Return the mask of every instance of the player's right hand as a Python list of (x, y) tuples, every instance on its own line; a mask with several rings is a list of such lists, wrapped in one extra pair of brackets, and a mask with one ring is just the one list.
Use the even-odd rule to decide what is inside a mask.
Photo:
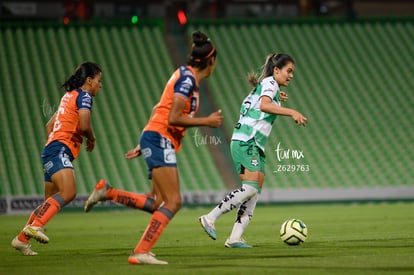
[(297, 124), (301, 126), (305, 126), (307, 122), (308, 119), (299, 112), (295, 112), (292, 116), (292, 118)]
[(221, 125), (224, 118), (224, 117), (221, 112), (221, 109), (218, 110), (218, 111), (211, 113), (208, 117), (209, 121), (208, 125), (209, 127), (213, 127), (215, 128), (220, 126)]

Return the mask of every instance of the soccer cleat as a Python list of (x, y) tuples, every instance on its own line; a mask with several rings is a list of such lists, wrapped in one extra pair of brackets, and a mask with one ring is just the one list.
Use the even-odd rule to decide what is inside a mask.
[(112, 187), (103, 179), (101, 179), (96, 185), (93, 191), (90, 195), (85, 203), (84, 207), (84, 211), (87, 212), (96, 204), (101, 201), (105, 201), (106, 199), (106, 190)]
[(206, 215), (199, 217), (199, 222), (202, 227), (204, 230), (209, 236), (211, 238), (214, 240), (216, 240), (217, 237), (216, 234), (214, 223), (208, 220), (206, 216)]
[(22, 253), (23, 255), (30, 256), (38, 255), (38, 253), (32, 250), (31, 247), (31, 245), (28, 241), (27, 243), (25, 242), (20, 241), (16, 236), (12, 241), (11, 244), (11, 246)]
[(235, 242), (230, 242), (230, 239), (228, 238), (225, 243), (225, 247), (228, 248), (252, 248), (252, 246), (247, 244), (244, 239), (241, 239)]
[(140, 264), (145, 264), (160, 265), (164, 265), (168, 264), (168, 262), (159, 260), (154, 257), (153, 254), (154, 253), (148, 252), (150, 253), (146, 253), (132, 254), (129, 256), (128, 261), (131, 264), (137, 265)]
[(25, 235), (28, 237), (33, 238), (39, 242), (41, 243), (45, 243), (45, 244), (49, 242), (49, 238), (44, 234), (43, 229), (42, 227), (27, 225), (23, 230), (24, 235)]

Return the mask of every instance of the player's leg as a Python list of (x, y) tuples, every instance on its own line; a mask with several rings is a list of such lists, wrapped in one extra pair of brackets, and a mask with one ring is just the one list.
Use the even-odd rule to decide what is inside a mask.
[(167, 262), (158, 260), (154, 257), (150, 251), (155, 244), (165, 228), (181, 207), (181, 196), (179, 188), (179, 180), (176, 159), (176, 154), (174, 149), (170, 140), (155, 132), (143, 132), (140, 140), (141, 150), (148, 166), (149, 176), (152, 180), (153, 184), (153, 190), (156, 194), (156, 205), (160, 205), (153, 213), (148, 225), (140, 240), (127, 261), (131, 264), (167, 264)]
[(258, 200), (259, 194), (257, 194), (249, 200), (243, 203), (239, 208), (235, 222), (231, 233), (229, 237), (225, 243), (225, 247), (232, 248), (250, 248), (253, 246), (248, 245), (242, 237), (245, 230), (252, 219), (254, 210), (256, 206)]
[[(242, 236), (245, 230), (250, 222), (252, 218), (255, 207), (264, 182), (265, 157), (264, 153), (256, 146), (250, 143), (251, 146), (249, 150), (252, 154), (253, 158), (248, 157), (247, 160), (251, 159), (255, 159), (254, 165), (248, 166), (249, 162), (243, 161), (242, 164), (249, 167), (242, 170), (240, 174), (240, 178), (242, 182), (249, 182), (253, 186), (257, 188), (258, 192), (247, 201), (246, 201), (240, 206), (238, 211), (236, 220), (229, 238), (225, 241), (225, 246), (231, 248), (250, 248), (250, 245), (246, 244)], [(253, 161), (250, 163), (253, 164)], [(246, 155), (250, 156), (249, 154)]]
[[(44, 204), (42, 203), (32, 212), (24, 227), (17, 236), (13, 239), (11, 244), (13, 248), (20, 251), (24, 255), (37, 255), (38, 253), (32, 250), (30, 242), (31, 237), (25, 235), (24, 230), (27, 227), (31, 225), (34, 220), (39, 214), (40, 210)], [(56, 185), (51, 182), (51, 177), (46, 172), (44, 176), (45, 178), (45, 184), (44, 182), (45, 187), (44, 194), (45, 192), (44, 201), (48, 198), (59, 191)]]
[(238, 208), (245, 202), (260, 192), (263, 182), (264, 174), (261, 172), (264, 166), (264, 160), (262, 157), (262, 153), (259, 148), (255, 145), (254, 141), (244, 142), (236, 141), (232, 141), (231, 148), (232, 157), (237, 171), (240, 175), (242, 186), (228, 194), (220, 203), (207, 214), (200, 217), (199, 221), (204, 230), (212, 239), (216, 239), (215, 225), (216, 220), (222, 215), (236, 208)]
[(163, 203), (153, 214), (148, 225), (139, 242), (135, 248), (132, 255), (128, 259), (129, 263), (134, 264), (166, 264), (167, 262), (157, 260), (152, 256), (150, 254), (151, 249), (156, 243), (160, 236), (171, 220), (181, 207), (181, 195), (179, 189), (179, 184), (178, 171), (176, 167), (157, 167), (152, 170), (153, 183), (157, 191), (162, 198)]
[[(74, 170), (70, 168), (65, 168), (56, 172), (51, 176), (52, 182), (45, 182), (45, 196), (47, 197), (39, 210), (32, 223), (23, 230), (25, 235), (33, 238), (42, 243), (47, 243), (50, 239), (43, 233), (43, 228), (63, 207), (74, 199), (76, 195), (76, 184)], [(59, 193), (55, 191), (59, 189)]]
[[(104, 180), (100, 180), (97, 184), (85, 203), (84, 210), (87, 212), (97, 203), (101, 201), (109, 200), (126, 205), (126, 206), (143, 210), (147, 212), (152, 213), (162, 202), (157, 194), (157, 190), (153, 189), (153, 194), (139, 194), (114, 188)], [(167, 149), (174, 151), (172, 147), (171, 142), (154, 132), (143, 132), (140, 139), (141, 149), (148, 165), (148, 178), (152, 180), (152, 168), (162, 166), (163, 164), (164, 150)], [(145, 152), (146, 150), (152, 152), (146, 157)], [(163, 144), (171, 148), (161, 148), (161, 144)], [(155, 159), (152, 155), (158, 156)], [(160, 141), (164, 138), (164, 142)]]
[(109, 200), (119, 203), (131, 208), (140, 209), (149, 213), (153, 213), (155, 206), (155, 201), (154, 194), (140, 194), (126, 191), (119, 189), (113, 188), (105, 179), (101, 179), (96, 185), (93, 191), (90, 195), (85, 203), (84, 208), (85, 212), (88, 212), (93, 206), (99, 202)]
[(29, 256), (37, 255), (38, 253), (32, 250), (30, 240), (31, 238), (25, 235), (23, 231), (24, 228), (32, 223), (35, 217), (37, 216), (39, 211), (43, 204), (42, 202), (33, 212), (32, 212), (24, 227), (14, 239), (12, 240), (11, 245), (14, 248), (19, 251), (24, 255)]
[[(45, 188), (44, 193), (45, 193), (44, 200), (45, 200), (51, 196), (59, 191), (57, 187), (49, 180), (51, 179), (47, 179), (44, 184)], [(33, 210), (28, 219), (25, 225), (25, 227), (29, 225), (31, 225), (34, 220), (39, 214), (41, 207), (42, 209), (43, 203), (42, 203), (34, 210)], [(17, 237), (19, 241), (26, 242), (30, 241), (30, 237), (26, 236), (23, 232), (23, 230), (22, 230)]]
[(251, 185), (255, 182), (242, 181), (242, 187), (232, 191), (222, 199), (222, 201), (207, 214), (199, 217), (199, 221), (201, 225), (205, 231), (212, 239), (216, 240), (215, 224), (216, 220), (224, 214), (234, 209), (238, 208), (246, 201), (258, 193), (258, 189), (254, 186)]
[(160, 190), (159, 189), (159, 183), (158, 183), (153, 180), (153, 185), (152, 194), (147, 194), (155, 200), (154, 205), (154, 210), (159, 208), (160, 206), (164, 204), (161, 194)]

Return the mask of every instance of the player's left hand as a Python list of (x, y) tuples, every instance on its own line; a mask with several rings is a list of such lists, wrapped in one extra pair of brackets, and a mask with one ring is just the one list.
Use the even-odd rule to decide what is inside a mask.
[(288, 94), (286, 92), (282, 91), (280, 91), (280, 95), (279, 100), (282, 102), (286, 102), (288, 99)]
[(91, 140), (93, 139), (87, 139), (86, 146), (87, 153), (88, 152), (92, 152), (95, 146), (95, 139)]
[(141, 149), (139, 144), (138, 146), (128, 151), (125, 155), (126, 158), (128, 159), (132, 159), (140, 156), (141, 154)]

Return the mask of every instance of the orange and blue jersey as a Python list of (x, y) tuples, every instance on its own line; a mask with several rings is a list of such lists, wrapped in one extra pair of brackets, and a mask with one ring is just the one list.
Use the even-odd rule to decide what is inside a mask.
[(84, 135), (80, 128), (79, 110), (92, 110), (93, 100), (92, 96), (87, 92), (81, 89), (76, 89), (65, 93), (65, 94), (61, 99), (60, 104), (57, 110), (52, 132), (51, 132), (45, 145), (46, 146), (54, 141), (58, 141), (66, 145), (70, 150), (75, 160), (79, 154)]
[(172, 143), (176, 152), (178, 152), (181, 147), (182, 140), (185, 135), (186, 127), (169, 125), (168, 120), (174, 97), (177, 97), (187, 102), (183, 112), (182, 116), (194, 116), (198, 109), (199, 102), (198, 89), (198, 83), (195, 77), (193, 68), (189, 66), (180, 66), (172, 75), (165, 87), (163, 93), (159, 102), (154, 109), (152, 116), (143, 131), (153, 131), (157, 132), (164, 137), (168, 138)]

